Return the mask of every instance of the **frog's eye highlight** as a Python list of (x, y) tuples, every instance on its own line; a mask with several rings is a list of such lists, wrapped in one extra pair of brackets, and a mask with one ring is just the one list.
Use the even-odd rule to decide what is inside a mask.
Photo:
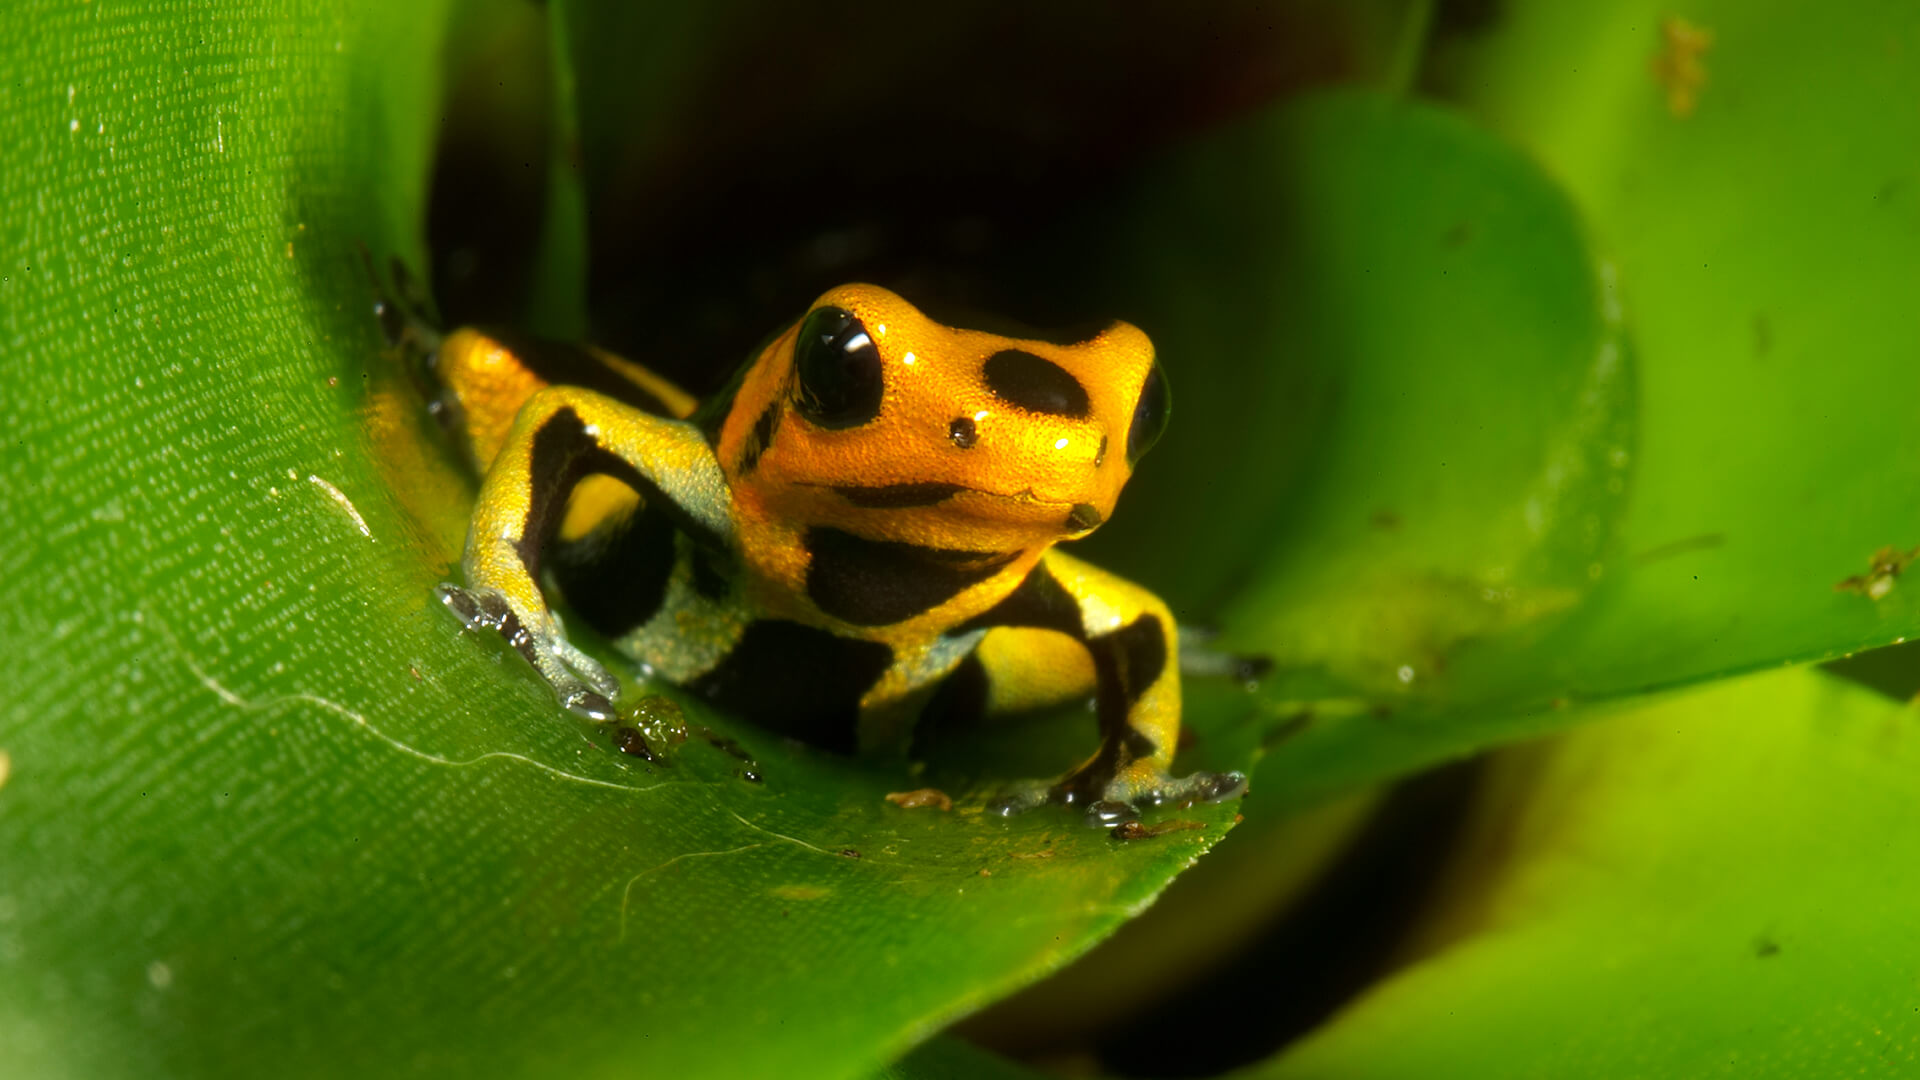
[(1154, 363), (1141, 390), (1129, 431), (1127, 455), (1130, 468), (1157, 442), (1165, 429), (1170, 413), (1170, 397), (1167, 383), (1159, 365)]
[(1085, 419), (1091, 405), (1085, 389), (1074, 376), (1052, 361), (1020, 350), (1004, 350), (991, 355), (985, 363), (983, 371), (987, 386), (998, 398), (1033, 412)]
[(801, 324), (795, 346), (795, 362), (799, 383), (796, 406), (801, 415), (821, 428), (840, 429), (855, 427), (873, 420), (879, 413), (884, 387), (880, 354), (865, 326), (849, 312), (836, 307), (823, 307), (810, 312)]

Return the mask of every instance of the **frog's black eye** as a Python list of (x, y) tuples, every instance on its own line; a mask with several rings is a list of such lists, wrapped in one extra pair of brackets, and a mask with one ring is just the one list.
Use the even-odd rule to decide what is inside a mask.
[(797, 410), (817, 426), (833, 429), (857, 427), (874, 419), (879, 413), (884, 388), (880, 353), (864, 325), (850, 313), (837, 307), (823, 307), (810, 312), (801, 324), (795, 346), (795, 361), (799, 383)]
[(1140, 393), (1128, 435), (1128, 461), (1131, 468), (1160, 438), (1168, 422), (1170, 410), (1170, 396), (1166, 380), (1157, 362), (1151, 369)]

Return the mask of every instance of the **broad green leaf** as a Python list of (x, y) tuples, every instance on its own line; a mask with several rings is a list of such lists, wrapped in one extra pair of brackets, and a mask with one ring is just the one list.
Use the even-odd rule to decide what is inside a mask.
[(1614, 299), (1569, 203), (1531, 162), (1454, 114), (1381, 95), (1343, 93), (1303, 98), (1189, 146), (1140, 178), (1096, 222), (1110, 256), (1091, 287), (1109, 290), (1155, 337), (1174, 386), (1177, 424), (1144, 465), (1127, 509), (1146, 516), (1149, 539), (1112, 560), (1143, 575), (1164, 550), (1184, 552), (1155, 576), (1192, 608), (1215, 611), (1231, 646), (1268, 653), (1283, 669), (1324, 668), (1343, 684), (1392, 697), (1445, 695), (1448, 660), (1463, 642), (1495, 635), (1529, 635), (1573, 607), (1592, 583), (1626, 490), (1635, 411), (1630, 350), (1612, 319)]
[(1103, 534), (1083, 545), (1092, 557), (1164, 588), (1183, 616), (1215, 620), (1230, 647), (1271, 656), (1279, 668), (1264, 688), (1269, 730), (1286, 732), (1256, 783), (1277, 808), (1319, 801), (1454, 755), (1569, 721), (1568, 715), (1474, 707), (1485, 700), (1456, 678), (1457, 658), (1478, 648), (1525, 648), (1571, 617), (1618, 557), (1611, 529), (1630, 501), (1637, 408), (1635, 351), (1620, 321), (1617, 276), (1592, 252), (1577, 213), (1553, 181), (1523, 155), (1452, 111), (1375, 94), (1345, 92), (1304, 97), (1188, 144), (1062, 229), (1054, 247), (1100, 269), (1074, 280), (1061, 257), (1036, 257), (1035, 287), (1106, 294), (1154, 335), (1173, 385), (1176, 419), (1126, 495), (1138, 540)]
[(1884, 644), (1920, 633), (1920, 598), (1898, 582), (1884, 597), (1835, 590), (1887, 546), (1905, 554), (1920, 545), (1920, 429), (1911, 420), (1920, 380), (1912, 345), (1920, 336), (1920, 147), (1920, 8), (1895, 0), (1841, 5), (1707, 0), (1680, 8), (1650, 2), (1510, 5), (1487, 29), (1455, 39), (1436, 56), (1433, 81), (1541, 161), (1569, 190), (1619, 267), (1622, 303), (1641, 358), (1643, 408), (1631, 506), (1620, 527), (1621, 555), (1580, 615), (1530, 648), (1463, 650), (1454, 676), (1475, 695), (1528, 700), (1606, 696)]
[(1920, 1038), (1914, 995), (1920, 937), (1911, 913), (1920, 865), (1920, 805), (1913, 796), (1920, 759), (1915, 710), (1814, 670), (1799, 668), (1669, 697), (1595, 725), (1494, 757), (1453, 882), (1430, 909), (1418, 957), (1319, 1031), (1249, 1077), (1526, 1077), (1900, 1075), (1912, 1071)]
[[(422, 266), (417, 240), (434, 118), (441, 11), (434, 6), (268, 3), (243, 16), (148, 0), (127, 6), (35, 7), (0, 24), (0, 115), (6, 435), (0, 522), (10, 536), (0, 611), (7, 694), (0, 716), (0, 1043), (22, 1076), (325, 1076), (422, 1071), (468, 1075), (863, 1075), (952, 1017), (1080, 951), (1141, 907), (1232, 823), (1233, 806), (1195, 808), (1190, 830), (1123, 845), (1061, 813), (1001, 821), (969, 809), (900, 811), (881, 796), (916, 784), (900, 762), (836, 760), (690, 710), (752, 751), (764, 782), (743, 780), (734, 758), (695, 739), (670, 767), (648, 768), (564, 717), (525, 666), (489, 643), (461, 637), (428, 597), (457, 560), (467, 491), (403, 375), (379, 351), (357, 245)], [(1190, 711), (1208, 737), (1188, 767), (1251, 760), (1246, 695), (1221, 685), (1198, 688)], [(1056, 771), (1091, 744), (1083, 713), (1063, 743), (1029, 743), (1026, 768)]]

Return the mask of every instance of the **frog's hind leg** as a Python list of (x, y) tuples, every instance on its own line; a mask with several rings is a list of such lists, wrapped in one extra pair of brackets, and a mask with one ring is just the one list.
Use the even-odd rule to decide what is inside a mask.
[(603, 473), (643, 498), (649, 514), (657, 513), (699, 543), (722, 549), (731, 542), (730, 498), (723, 473), (699, 429), (688, 423), (657, 417), (600, 394), (575, 387), (553, 386), (535, 392), (521, 409), (485, 477), (470, 528), (464, 566), (468, 587), (442, 585), (438, 595), (467, 626), (501, 633), (541, 672), (567, 708), (593, 719), (611, 719), (615, 682), (598, 664), (567, 642), (538, 585), (548, 550), (561, 530), (573, 492), (585, 478)]
[(1181, 695), (1175, 624), (1164, 603), (1145, 589), (1058, 552), (1049, 552), (1019, 589), (981, 619), (982, 625), (1050, 630), (1078, 644), (1090, 662), (1069, 667), (1052, 651), (1030, 647), (998, 648), (985, 639), (979, 654), (990, 687), (1001, 695), (1024, 694), (1056, 698), (1075, 692), (1094, 696), (1102, 742), (1095, 754), (1055, 783), (1022, 786), (997, 805), (1006, 814), (1050, 802), (1086, 806), (1093, 821), (1110, 824), (1132, 816), (1135, 807), (1179, 801), (1223, 799), (1241, 791), (1246, 780), (1239, 773), (1197, 773), (1178, 778), (1169, 775), (1181, 724)]

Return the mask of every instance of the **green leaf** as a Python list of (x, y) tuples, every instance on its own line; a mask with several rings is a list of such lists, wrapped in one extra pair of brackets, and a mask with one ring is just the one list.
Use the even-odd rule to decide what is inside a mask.
[(1229, 647), (1272, 656), (1279, 669), (1263, 688), (1269, 736), (1286, 735), (1263, 764), (1256, 786), (1282, 808), (1318, 801), (1453, 755), (1568, 722), (1569, 715), (1487, 705), (1485, 692), (1457, 678), (1459, 659), (1481, 649), (1526, 650), (1578, 611), (1618, 553), (1612, 529), (1629, 504), (1637, 414), (1635, 349), (1620, 325), (1614, 276), (1590, 250), (1579, 215), (1555, 183), (1525, 156), (1452, 111), (1375, 94), (1341, 92), (1300, 98), (1184, 147), (1062, 230), (1050, 247), (1098, 268), (1080, 282), (1056, 254), (1035, 276), (1108, 297), (1154, 335), (1174, 389), (1176, 419), (1127, 492), (1130, 537), (1098, 536), (1085, 545), (1090, 557), (1162, 587), (1185, 619), (1213, 613)]
[(1572, 607), (1589, 587), (1625, 491), (1634, 417), (1632, 361), (1571, 204), (1526, 158), (1449, 112), (1380, 95), (1341, 93), (1300, 99), (1188, 147), (1139, 179), (1094, 230), (1111, 238), (1110, 267), (1091, 287), (1109, 290), (1155, 337), (1176, 392), (1176, 424), (1143, 467), (1126, 509), (1146, 519), (1147, 536), (1111, 561), (1145, 565), (1170, 549), (1184, 556), (1156, 576), (1191, 607), (1217, 611), (1230, 645), (1268, 653), (1283, 669), (1323, 668), (1344, 684), (1373, 694), (1445, 696), (1448, 662), (1465, 640), (1529, 632)]
[(1915, 968), (1920, 942), (1910, 915), (1920, 861), (1920, 807), (1912, 796), (1920, 755), (1914, 709), (1804, 667), (1690, 692), (1494, 758), (1451, 881), (1428, 911), (1413, 960), (1316, 1033), (1249, 1076), (1438, 1077), (1700, 1075), (1791, 1076), (1905, 1072), (1916, 1058)]
[[(329, 1076), (419, 1071), (485, 1075), (864, 1075), (953, 1016), (1076, 954), (1138, 910), (1232, 823), (1233, 806), (1195, 808), (1192, 830), (1122, 845), (1063, 812), (1002, 819), (889, 806), (883, 794), (915, 785), (900, 762), (839, 760), (688, 710), (746, 745), (765, 781), (751, 784), (722, 750), (691, 740), (667, 768), (614, 753), (605, 734), (571, 723), (520, 660), (459, 633), (429, 594), (455, 570), (469, 492), (407, 380), (380, 351), (357, 245), (423, 265), (417, 240), (433, 130), (442, 12), (434, 6), (270, 3), (241, 16), (150, 0), (125, 7), (41, 8), (0, 28), (0, 122), (0, 202), (31, 209), (0, 224), (8, 429), (0, 523), (10, 537), (0, 601), (0, 753), (0, 1043), (22, 1076)], [(1199, 726), (1233, 729), (1250, 703), (1221, 686), (1192, 709)], [(1035, 771), (1059, 770), (1092, 744), (1083, 712), (1067, 747), (1032, 746)], [(1252, 744), (1222, 736), (1193, 760), (1248, 761)]]
[(1675, 113), (1673, 67), (1671, 6), (1656, 3), (1513, 5), (1485, 31), (1452, 39), (1436, 55), (1432, 80), (1540, 159), (1568, 187), (1619, 267), (1622, 300), (1642, 361), (1642, 418), (1632, 505), (1620, 526), (1621, 556), (1579, 616), (1527, 649), (1463, 652), (1455, 676), (1477, 694), (1511, 701), (1608, 696), (1880, 645), (1920, 634), (1920, 597), (1898, 584), (1881, 599), (1835, 589), (1887, 546), (1904, 553), (1920, 545), (1920, 435), (1909, 404), (1920, 391), (1912, 344), (1920, 335), (1920, 112), (1888, 104), (1920, 98), (1920, 10), (1898, 0), (1824, 7), (1787, 1), (1708, 0), (1685, 7), (1686, 25), (1709, 36), (1690, 115)]

